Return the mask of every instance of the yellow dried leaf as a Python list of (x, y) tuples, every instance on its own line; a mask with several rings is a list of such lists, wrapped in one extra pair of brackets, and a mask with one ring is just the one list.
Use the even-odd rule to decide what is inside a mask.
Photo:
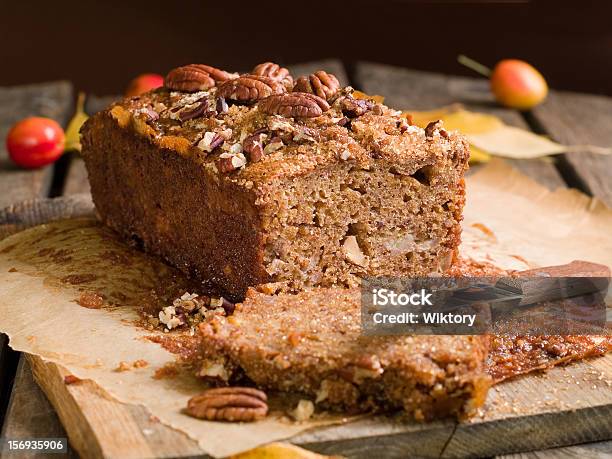
[(369, 95), (360, 91), (355, 90), (352, 95), (356, 99), (372, 100), (377, 103), (383, 104), (384, 102), (384, 96), (376, 95)]
[(338, 458), (341, 456), (324, 456), (288, 443), (276, 442), (261, 446), (233, 456), (229, 459), (313, 459)]
[(566, 152), (569, 149), (565, 146), (552, 141), (547, 138), (516, 127), (504, 125), (496, 129), (486, 132), (467, 134), (468, 140), (472, 145), (493, 155), (519, 159), (528, 159)]
[(66, 143), (65, 144), (65, 150), (68, 151), (73, 150), (81, 152), (80, 135), (79, 131), (81, 127), (89, 117), (84, 111), (85, 94), (81, 92), (78, 96), (75, 113), (69, 123), (65, 132)]
[(471, 164), (486, 163), (491, 159), (491, 155), (484, 151), (470, 144), (470, 158), (469, 163)]
[(612, 154), (612, 149), (588, 145), (572, 146), (562, 145), (544, 137), (523, 129), (506, 125), (498, 118), (489, 114), (467, 111), (459, 105), (453, 105), (430, 111), (412, 111), (404, 112), (402, 116), (408, 117), (412, 116), (413, 123), (424, 128), (430, 121), (442, 120), (445, 128), (449, 130), (458, 130), (468, 138), (471, 146), (471, 163), (488, 161), (491, 155), (519, 159), (531, 159), (561, 153), (576, 151), (586, 151), (601, 154)]

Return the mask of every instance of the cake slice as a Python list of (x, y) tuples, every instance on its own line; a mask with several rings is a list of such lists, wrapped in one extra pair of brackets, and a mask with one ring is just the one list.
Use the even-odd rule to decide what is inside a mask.
[(267, 295), (250, 290), (244, 303), (238, 305), (231, 317), (215, 316), (199, 326), (202, 354), (198, 360), (198, 375), (209, 382), (217, 384), (244, 384), (245, 380), (261, 388), (305, 394), (323, 408), (354, 412), (377, 410), (403, 410), (419, 420), (451, 416), (460, 417), (469, 416), (484, 403), (490, 382), (485, 365), (488, 338), (484, 336), (365, 336), (361, 334), (360, 317), (360, 290), (319, 288), (297, 294)]
[(426, 130), (413, 125), (400, 113), (348, 87), (340, 87), (334, 76), (321, 71), (297, 81), (294, 88), (289, 72), (271, 64), (256, 67), (251, 74), (240, 76), (202, 65), (191, 65), (173, 70), (166, 79), (166, 87), (119, 102), (92, 117), (82, 129), (82, 145), (94, 202), (102, 222), (178, 267), (223, 288), (229, 298), (242, 299), (248, 287), (269, 282), (274, 290), (294, 291), (313, 286), (354, 286), (362, 276), (399, 275), (423, 275), (448, 269), (458, 247), (464, 195), (464, 176), (469, 155), (468, 144), (460, 134), (445, 131), (440, 123), (432, 123)]

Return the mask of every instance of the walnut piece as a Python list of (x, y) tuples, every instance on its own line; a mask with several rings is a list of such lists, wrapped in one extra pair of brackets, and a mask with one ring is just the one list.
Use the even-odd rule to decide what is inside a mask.
[(269, 77), (254, 75), (244, 75), (226, 82), (219, 86), (218, 92), (218, 96), (230, 100), (247, 103), (259, 100), (274, 94), (280, 94), (286, 92), (285, 86), (281, 83)]
[(322, 98), (313, 94), (300, 92), (295, 92), (287, 94), (275, 95), (268, 97), (260, 102), (259, 107), (264, 113), (275, 115), (280, 115), (286, 117), (301, 117), (310, 118), (317, 117), (321, 115), (330, 108), (329, 104)]
[(427, 138), (433, 138), (437, 130), (441, 137), (448, 138), (449, 135), (447, 131), (443, 129), (443, 124), (441, 120), (437, 120), (429, 123), (428, 124), (425, 129), (425, 134)]
[(356, 99), (350, 96), (347, 96), (342, 99), (341, 104), (341, 108), (343, 115), (349, 118), (355, 118), (361, 116), (374, 107), (374, 103), (372, 101), (363, 99)]
[(302, 92), (314, 94), (324, 99), (329, 100), (337, 93), (340, 87), (340, 84), (338, 80), (335, 76), (324, 71), (321, 70), (307, 76), (303, 76), (298, 79), (293, 89), (294, 92)]
[(251, 73), (254, 75), (268, 77), (276, 81), (280, 82), (284, 85), (289, 89), (293, 84), (293, 79), (288, 69), (281, 67), (277, 64), (270, 62), (265, 62), (254, 67)]
[(192, 64), (180, 67), (171, 70), (166, 76), (164, 82), (164, 86), (172, 90), (192, 92), (207, 90), (215, 86), (217, 82), (222, 82), (233, 78), (232, 74), (210, 66), (201, 64)]
[(203, 419), (211, 421), (250, 422), (264, 418), (268, 413), (267, 397), (265, 393), (259, 390), (253, 388), (239, 387), (226, 387), (222, 388), (209, 389), (201, 394), (193, 397), (189, 400), (186, 411), (189, 415), (199, 419)]

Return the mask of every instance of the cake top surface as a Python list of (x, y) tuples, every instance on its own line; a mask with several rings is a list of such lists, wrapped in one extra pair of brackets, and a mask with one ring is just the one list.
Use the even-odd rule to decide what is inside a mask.
[(465, 142), (461, 136), (445, 131), (439, 122), (430, 124), (425, 130), (412, 124), (410, 118), (372, 98), (349, 87), (341, 87), (334, 76), (323, 71), (299, 78), (295, 83), (287, 70), (271, 62), (256, 66), (250, 74), (237, 75), (204, 65), (194, 64), (174, 69), (165, 77), (165, 87), (135, 97), (124, 99), (107, 110), (124, 128), (129, 125), (158, 145), (195, 158), (205, 166), (232, 180), (246, 185), (270, 181), (280, 177), (295, 176), (329, 164), (349, 161), (360, 167), (369, 168), (375, 160), (388, 162), (400, 174), (412, 174), (420, 167), (430, 164), (452, 151), (460, 151), (467, 155), (467, 147), (457, 148), (455, 144)]
[(199, 326), (206, 345), (213, 344), (230, 353), (250, 355), (255, 352), (262, 360), (274, 358), (283, 360), (287, 366), (296, 368), (309, 366), (343, 368), (356, 362), (369, 362), (378, 367), (399, 366), (413, 367), (435, 379), (435, 375), (439, 376), (447, 365), (463, 363), (470, 370), (475, 370), (483, 365), (484, 360), (485, 338), (476, 336), (364, 336), (361, 330), (361, 293), (359, 289), (317, 288), (294, 295), (286, 294), (272, 296), (250, 290), (245, 301), (237, 306), (231, 319), (217, 317)]

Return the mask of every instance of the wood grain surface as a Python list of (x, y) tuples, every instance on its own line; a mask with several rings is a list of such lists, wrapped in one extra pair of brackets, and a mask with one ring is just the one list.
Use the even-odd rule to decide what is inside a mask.
[(72, 111), (72, 87), (70, 83), (61, 81), (52, 83), (39, 84), (12, 88), (0, 88), (0, 140), (0, 184), (1, 188), (0, 199), (0, 208), (28, 199), (46, 196), (49, 190), (51, 183), (53, 167), (49, 166), (34, 170), (25, 170), (17, 168), (9, 160), (4, 140), (11, 126), (16, 122), (26, 117), (33, 116), (42, 116), (54, 119), (61, 124), (65, 124)]
[[(486, 414), (467, 423), (441, 422), (422, 424), (400, 423), (388, 418), (366, 418), (351, 424), (329, 427), (300, 435), (294, 441), (317, 451), (360, 458), (421, 456), (436, 457), (491, 456), (498, 454), (523, 451), (540, 450), (506, 457), (549, 458), (558, 454), (569, 458), (610, 453), (610, 442), (589, 443), (579, 446), (551, 449), (556, 446), (588, 442), (612, 437), (612, 396), (609, 386), (597, 379), (600, 374), (612, 375), (612, 358), (608, 356), (553, 370), (544, 376), (532, 376), (508, 382), (492, 390)], [(84, 457), (169, 457), (200, 456), (201, 452), (194, 441), (152, 419), (144, 408), (121, 404), (109, 398), (94, 384), (88, 381), (68, 385), (64, 383), (65, 370), (30, 356), (28, 362), (22, 359), (15, 380), (13, 393), (2, 431), (30, 437), (47, 431), (61, 437), (60, 419), (68, 431), (73, 448)], [(467, 78), (455, 78), (368, 63), (358, 64), (350, 80), (339, 63), (332, 61), (306, 64), (291, 69), (294, 75), (325, 68), (365, 92), (385, 95), (389, 104), (398, 108), (428, 109), (459, 102), (471, 109), (495, 114), (510, 124), (530, 128), (522, 114), (493, 105), (483, 80)], [(0, 221), (10, 221), (3, 231), (11, 232), (58, 211), (67, 213), (85, 211), (90, 204), (85, 170), (81, 159), (75, 155), (70, 160), (63, 185), (64, 195), (71, 196), (68, 200), (33, 203), (14, 207), (0, 216)], [(515, 166), (550, 188), (566, 184), (553, 161), (548, 160), (514, 161)], [(604, 198), (608, 195), (600, 160), (596, 159), (575, 172), (594, 194)], [(45, 195), (47, 189), (27, 172), (21, 181), (25, 195), (19, 193), (0, 201), (8, 205), (30, 197)], [(540, 125), (553, 130), (559, 116), (552, 98), (551, 103), (533, 115)], [(569, 134), (562, 129), (573, 129), (567, 120), (560, 126), (558, 140), (563, 140), (560, 134), (601, 145), (595, 138), (603, 128), (595, 123), (592, 131)], [(584, 96), (582, 114), (592, 102), (600, 109), (612, 106), (608, 100)], [(56, 418), (50, 411), (50, 406), (32, 379), (29, 365), (58, 414)], [(101, 108), (109, 101), (91, 98), (90, 105)], [(37, 96), (27, 88), (22, 93)], [(0, 116), (0, 130), (6, 127)], [(0, 171), (0, 182), (5, 171), (3, 166)], [(50, 205), (55, 211), (44, 211)], [(42, 414), (38, 416), (28, 416), (33, 412)]]

